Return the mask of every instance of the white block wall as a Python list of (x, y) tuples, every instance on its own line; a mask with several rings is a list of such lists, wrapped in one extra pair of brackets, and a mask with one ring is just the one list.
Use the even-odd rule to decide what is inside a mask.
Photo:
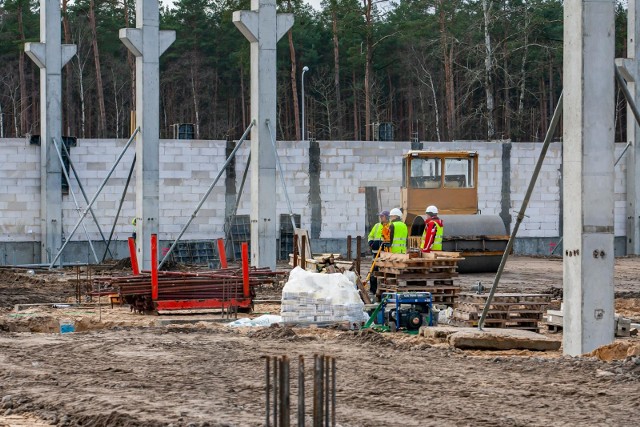
[[(321, 159), (320, 188), (322, 203), (322, 225), (321, 238), (341, 238), (365, 234), (365, 186), (378, 187), (382, 210), (400, 206), (401, 155), (410, 149), (410, 142), (376, 142), (320, 141)], [(218, 173), (225, 160), (226, 145), (224, 141), (181, 140), (161, 140), (160, 239), (170, 240), (175, 238)], [(40, 241), (39, 147), (29, 145), (26, 139), (0, 139), (0, 199), (0, 241)], [(549, 150), (518, 237), (557, 237), (559, 232), (561, 145), (554, 142)], [(501, 212), (502, 170), (502, 144), (464, 141), (451, 143), (424, 143), (426, 150), (473, 150), (479, 153), (479, 208), (483, 214), (497, 215)], [(278, 149), (288, 192), (294, 213), (301, 215), (302, 227), (310, 229), (311, 211), (309, 203), (309, 143), (279, 142)], [(80, 140), (70, 153), (90, 200), (93, 196), (124, 146), (125, 140)], [(512, 224), (521, 205), (542, 145), (538, 143), (512, 143), (511, 148), (511, 204)], [(223, 175), (184, 236), (186, 240), (222, 237), (225, 208), (225, 179)], [(104, 233), (108, 237), (133, 156), (132, 146), (95, 203), (95, 210)], [(616, 167), (615, 228), (617, 237), (625, 234), (625, 183), (624, 160)], [(135, 173), (116, 228), (115, 240), (124, 240), (131, 234), (135, 200)], [(64, 231), (69, 232), (79, 218), (70, 194), (63, 199)], [(248, 143), (238, 151), (236, 181), (239, 187), (249, 149)], [(288, 208), (279, 176), (274, 194), (278, 201), (278, 214), (288, 214)], [(250, 214), (250, 177), (237, 214)], [(96, 227), (90, 219), (84, 220), (92, 240), (100, 238)], [(87, 207), (73, 178), (72, 187), (82, 208)], [(81, 227), (72, 240), (86, 240)], [(622, 152), (623, 144), (618, 144), (616, 158)]]

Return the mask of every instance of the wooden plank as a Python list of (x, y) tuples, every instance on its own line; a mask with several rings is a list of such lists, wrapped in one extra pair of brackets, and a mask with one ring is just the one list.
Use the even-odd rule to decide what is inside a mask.
[(360, 295), (361, 298), (365, 304), (371, 304), (371, 300), (359, 276), (356, 275), (356, 284), (358, 288)]

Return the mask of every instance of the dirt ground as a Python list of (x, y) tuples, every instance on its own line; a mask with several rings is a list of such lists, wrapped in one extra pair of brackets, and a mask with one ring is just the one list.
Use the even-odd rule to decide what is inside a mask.
[[(500, 351), (462, 351), (419, 336), (313, 328), (232, 329), (225, 326), (219, 314), (198, 317), (205, 321), (194, 324), (166, 325), (190, 318), (186, 316), (145, 316), (132, 313), (125, 307), (93, 306), (33, 307), (17, 312), (9, 310), (13, 303), (73, 302), (74, 281), (55, 273), (26, 273), (0, 269), (0, 296), (3, 300), (0, 315), (0, 426), (82, 425), (87, 426), (264, 426), (264, 355), (287, 355), (293, 360), (302, 354), (307, 362), (306, 384), (307, 424), (311, 424), (311, 365), (314, 354), (327, 354), (337, 358), (337, 422), (343, 426), (449, 426), (637, 425), (637, 411), (640, 404), (640, 355), (626, 351), (640, 344), (638, 337), (617, 340), (615, 348), (606, 350), (608, 355), (620, 353), (609, 362), (592, 357), (570, 358), (558, 352)], [(560, 259), (511, 257), (499, 291), (548, 292), (561, 298), (562, 264)], [(623, 315), (640, 320), (640, 258), (621, 258), (616, 261), (616, 307)], [(479, 280), (487, 287), (493, 282), (493, 274), (459, 276), (464, 290)], [(60, 318), (75, 319), (77, 333), (57, 334)], [(292, 414), (295, 419), (297, 395), (297, 362), (292, 363)], [(277, 297), (278, 288), (259, 289), (259, 300)], [(278, 304), (259, 304), (255, 311), (278, 313)]]

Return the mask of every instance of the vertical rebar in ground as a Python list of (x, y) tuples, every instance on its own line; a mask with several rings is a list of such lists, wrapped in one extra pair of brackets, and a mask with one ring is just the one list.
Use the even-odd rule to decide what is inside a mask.
[(350, 261), (352, 260), (352, 237), (353, 236), (349, 235), (347, 237), (347, 260)]
[(299, 355), (298, 376), (298, 427), (304, 427), (305, 423), (305, 382), (304, 363), (304, 359), (302, 355)]
[(281, 393), (282, 397), (281, 402), (281, 415), (280, 419), (281, 427), (290, 427), (290, 367), (289, 358), (283, 355), (281, 365)]
[(329, 388), (330, 384), (329, 382), (330, 376), (330, 357), (325, 355), (324, 366), (324, 384), (323, 388), (325, 392), (324, 394), (325, 400), (324, 405), (324, 421), (325, 427), (329, 427), (330, 416), (329, 418), (330, 398)]
[(331, 423), (332, 427), (336, 427), (336, 414), (335, 410), (336, 406), (336, 362), (335, 358), (331, 358), (331, 368), (332, 384), (331, 388), (332, 392), (331, 403)]
[(278, 426), (278, 382), (278, 358), (274, 357), (273, 363), (274, 367), (274, 375), (273, 379), (274, 387), (274, 391), (273, 398), (274, 402), (273, 417), (273, 426), (276, 427)]
[(319, 411), (318, 399), (319, 391), (319, 383), (318, 379), (319, 373), (318, 360), (319, 356), (314, 354), (314, 371), (313, 394), (313, 427), (322, 427), (318, 425)]
[(265, 422), (266, 427), (270, 427), (270, 373), (271, 375), (270, 368), (270, 356), (265, 356), (265, 378), (266, 382), (265, 391), (265, 397), (266, 401), (265, 403), (266, 415)]
[(301, 248), (300, 252), (301, 260), (301, 268), (306, 271), (306, 246), (307, 242), (306, 239), (306, 235), (302, 235), (301, 238)]

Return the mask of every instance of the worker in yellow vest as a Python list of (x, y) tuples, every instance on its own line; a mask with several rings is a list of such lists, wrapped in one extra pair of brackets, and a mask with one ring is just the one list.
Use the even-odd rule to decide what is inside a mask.
[(373, 253), (377, 253), (377, 252), (380, 247), (385, 241), (389, 242), (389, 225), (390, 227), (389, 218), (390, 214), (389, 211), (381, 211), (379, 215), (380, 222), (376, 223), (372, 228), (368, 236), (368, 243)]
[(391, 253), (397, 253), (402, 254), (406, 253), (408, 232), (407, 226), (402, 222), (402, 210), (395, 208), (390, 211), (390, 219), (391, 223), (390, 228), (390, 242), (389, 244)]
[(137, 236), (136, 230), (137, 232), (137, 219), (134, 217), (131, 222), (133, 229), (132, 236), (131, 236), (135, 241)]
[(443, 235), (444, 225), (442, 220), (438, 216), (438, 207), (431, 205), (426, 208), (427, 222), (423, 233), (421, 247), (422, 252), (441, 251), (442, 249)]

